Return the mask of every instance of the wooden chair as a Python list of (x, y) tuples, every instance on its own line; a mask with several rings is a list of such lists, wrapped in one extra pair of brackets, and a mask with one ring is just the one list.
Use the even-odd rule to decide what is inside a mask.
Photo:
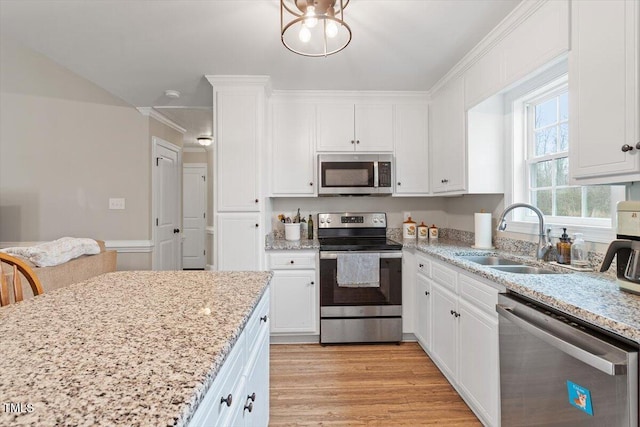
[(23, 301), (22, 285), (19, 272), (26, 278), (30, 285), (34, 295), (39, 295), (45, 293), (39, 279), (31, 267), (21, 260), (0, 251), (0, 306), (4, 306), (10, 304), (9, 291), (5, 274), (3, 268), (4, 264), (11, 265), (13, 272), (13, 291), (15, 302)]

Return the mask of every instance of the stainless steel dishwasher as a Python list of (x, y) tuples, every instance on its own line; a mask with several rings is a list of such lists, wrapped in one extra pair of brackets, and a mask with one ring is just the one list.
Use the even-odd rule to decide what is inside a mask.
[(630, 342), (624, 342), (588, 326), (573, 318), (513, 294), (500, 294), (496, 309), (499, 315), (499, 337), (501, 388), (501, 426), (507, 426), (638, 426), (638, 349)]

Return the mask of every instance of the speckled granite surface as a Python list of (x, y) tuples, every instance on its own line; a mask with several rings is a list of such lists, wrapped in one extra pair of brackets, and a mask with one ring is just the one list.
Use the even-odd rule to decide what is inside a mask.
[[(145, 272), (109, 273), (29, 300), (0, 309), (1, 364), (0, 393), (2, 402), (32, 404), (33, 412), (25, 414), (11, 414), (0, 408), (0, 425), (90, 425), (165, 426), (186, 424), (209, 387), (268, 284), (272, 272)], [(206, 314), (205, 306), (210, 308), (210, 314)]]
[[(640, 296), (621, 291), (612, 277), (601, 273), (588, 273), (570, 272), (562, 267), (538, 262), (530, 257), (519, 256), (510, 251), (473, 249), (470, 244), (453, 240), (439, 239), (437, 243), (418, 243), (414, 241), (403, 241), (404, 248), (413, 248), (458, 267), (502, 285), (508, 289), (557, 309), (640, 344)], [(494, 254), (520, 261), (524, 264), (541, 266), (568, 274), (545, 274), (541, 275), (517, 274), (503, 272), (459, 258), (463, 255), (485, 255)]]
[(265, 239), (265, 250), (294, 250), (315, 249), (319, 249), (320, 245), (317, 238), (313, 239), (301, 239), (297, 241), (291, 241), (285, 240), (283, 236), (278, 235), (273, 233), (267, 235)]

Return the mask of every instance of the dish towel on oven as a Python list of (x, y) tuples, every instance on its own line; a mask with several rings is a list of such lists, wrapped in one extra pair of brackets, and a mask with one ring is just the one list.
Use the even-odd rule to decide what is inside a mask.
[(379, 269), (380, 257), (378, 253), (339, 253), (337, 256), (337, 283), (339, 287), (380, 287), (379, 276)]

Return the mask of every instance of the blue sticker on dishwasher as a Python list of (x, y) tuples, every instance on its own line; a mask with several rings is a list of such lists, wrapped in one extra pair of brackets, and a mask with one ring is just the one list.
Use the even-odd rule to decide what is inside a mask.
[(593, 411), (592, 406), (591, 395), (589, 390), (579, 385), (567, 380), (568, 398), (571, 405), (584, 412), (593, 417)]

